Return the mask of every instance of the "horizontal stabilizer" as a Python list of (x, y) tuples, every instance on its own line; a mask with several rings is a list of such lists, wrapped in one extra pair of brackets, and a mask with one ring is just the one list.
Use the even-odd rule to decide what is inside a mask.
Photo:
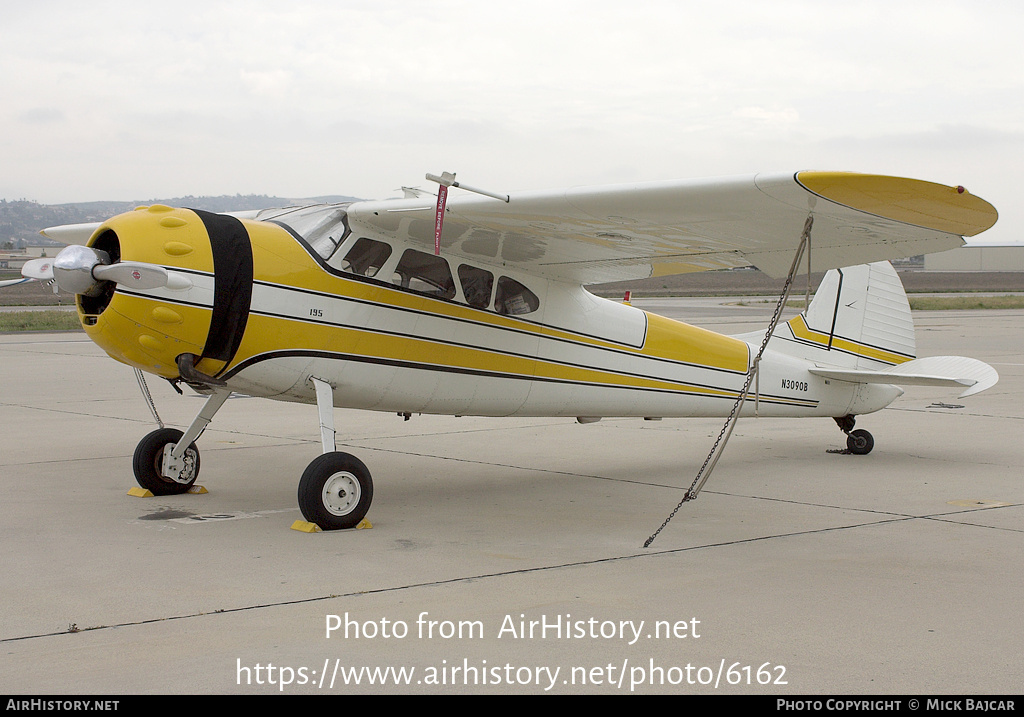
[(989, 388), (998, 382), (998, 374), (991, 366), (975, 359), (955, 356), (933, 356), (909, 361), (883, 371), (847, 369), (811, 368), (809, 373), (826, 378), (857, 383), (967, 387), (960, 398), (976, 394)]

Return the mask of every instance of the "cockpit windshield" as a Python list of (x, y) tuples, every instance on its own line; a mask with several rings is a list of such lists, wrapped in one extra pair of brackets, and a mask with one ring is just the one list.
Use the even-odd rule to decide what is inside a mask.
[(260, 220), (273, 222), (283, 226), (307, 242), (319, 256), (328, 261), (351, 232), (348, 224), (346, 210), (350, 203), (326, 205), (322, 204), (276, 210), (257, 215)]

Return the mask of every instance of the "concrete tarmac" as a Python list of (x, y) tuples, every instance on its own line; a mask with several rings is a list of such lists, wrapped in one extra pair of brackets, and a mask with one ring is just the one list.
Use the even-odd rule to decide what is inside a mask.
[[(1024, 676), (1021, 598), (1024, 593), (1024, 484), (1021, 479), (1024, 370), (1024, 311), (917, 312), (919, 355), (962, 354), (989, 361), (1002, 376), (993, 390), (962, 400), (946, 389), (912, 388), (889, 409), (857, 420), (877, 441), (870, 456), (835, 455), (846, 440), (831, 420), (750, 419), (740, 422), (711, 480), (698, 500), (683, 506), (649, 549), (642, 546), (680, 501), (721, 427), (721, 420), (611, 420), (583, 426), (566, 419), (486, 419), (336, 412), (340, 449), (358, 455), (375, 475), (372, 529), (310, 534), (293, 531), (298, 477), (320, 450), (316, 408), (241, 397), (230, 399), (201, 439), (203, 495), (131, 498), (134, 445), (155, 426), (130, 370), (108, 358), (81, 333), (0, 335), (0, 694), (586, 693), (1019, 695)], [(772, 307), (654, 298), (633, 304), (731, 334), (762, 328)], [(183, 428), (202, 400), (149, 381), (163, 421)]]

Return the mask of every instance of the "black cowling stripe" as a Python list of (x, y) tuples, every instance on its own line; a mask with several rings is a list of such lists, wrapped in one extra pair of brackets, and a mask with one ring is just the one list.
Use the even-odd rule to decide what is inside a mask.
[(210, 239), (213, 254), (215, 281), (214, 302), (210, 327), (202, 357), (229, 363), (234, 356), (242, 340), (247, 322), (251, 303), (253, 280), (253, 259), (250, 238), (243, 224), (237, 218), (198, 210), (194, 210), (203, 222)]

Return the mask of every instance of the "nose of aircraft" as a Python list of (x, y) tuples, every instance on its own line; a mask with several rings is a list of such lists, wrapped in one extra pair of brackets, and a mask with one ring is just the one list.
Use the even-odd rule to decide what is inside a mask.
[(117, 216), (101, 224), (58, 227), (46, 230), (47, 235), (59, 234), (79, 243), (64, 248), (54, 260), (40, 259), (27, 262), (22, 273), (27, 278), (55, 282), (59, 288), (75, 294), (80, 321), (90, 338), (114, 358), (133, 367), (171, 379), (182, 379), (192, 384), (221, 385), (216, 375), (227, 367), (241, 343), (248, 320), (253, 286), (253, 251), (248, 226), (232, 216), (154, 205)]
[(80, 320), (87, 334), (112, 357), (124, 363), (167, 378), (179, 378), (178, 357), (183, 354), (201, 356), (210, 330), (214, 290), (214, 263), (210, 239), (202, 219), (193, 211), (154, 205), (114, 217), (98, 227), (86, 246), (68, 246), (53, 260), (53, 277), (61, 289), (75, 293)]

